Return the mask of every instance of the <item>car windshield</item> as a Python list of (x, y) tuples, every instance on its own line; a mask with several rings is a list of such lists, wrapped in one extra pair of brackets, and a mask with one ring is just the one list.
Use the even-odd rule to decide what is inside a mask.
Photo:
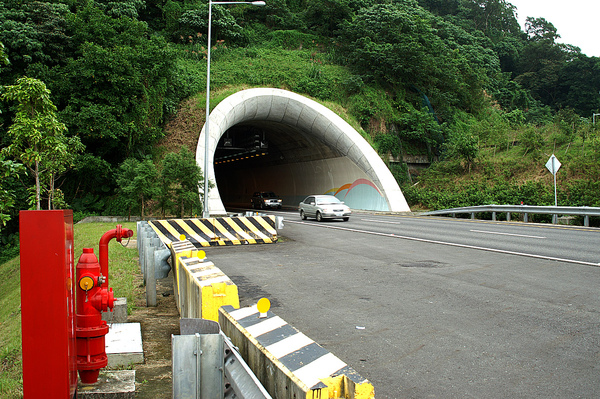
[(263, 194), (262, 192), (262, 197), (265, 198), (275, 198), (277, 197), (274, 192), (264, 192)]
[(317, 198), (316, 203), (320, 205), (335, 204), (340, 204), (341, 202), (337, 197), (331, 196), (329, 196), (325, 198)]

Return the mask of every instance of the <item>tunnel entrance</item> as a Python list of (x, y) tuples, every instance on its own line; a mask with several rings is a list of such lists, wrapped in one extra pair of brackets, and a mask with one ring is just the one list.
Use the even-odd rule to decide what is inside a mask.
[(335, 149), (328, 147), (324, 141), (296, 127), (270, 121), (255, 121), (237, 125), (228, 129), (218, 142), (214, 157), (215, 179), (224, 207), (247, 207), (254, 191), (273, 191), (284, 198), (284, 205), (295, 206), (300, 201), (286, 190), (287, 183), (281, 186), (281, 181), (290, 181), (294, 180), (290, 166), (307, 162), (342, 157), (341, 153)]
[[(216, 186), (209, 191), (207, 205), (211, 215), (226, 214), (225, 205), (248, 207), (254, 191), (275, 191), (283, 200), (284, 206), (294, 207), (309, 194), (333, 194), (354, 209), (403, 212), (410, 210), (392, 174), (377, 153), (361, 135), (335, 113), (318, 103), (300, 95), (280, 89), (260, 88), (243, 90), (224, 99), (210, 113), (210, 135), (205, 137), (206, 125), (200, 134), (196, 154), (196, 163), (204, 166), (204, 155), (208, 155), (208, 177)], [(209, 147), (205, 149), (206, 141)]]

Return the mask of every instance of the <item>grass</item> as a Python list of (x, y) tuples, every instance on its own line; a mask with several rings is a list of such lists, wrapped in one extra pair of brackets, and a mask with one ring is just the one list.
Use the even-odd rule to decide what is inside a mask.
[[(0, 328), (0, 397), (9, 399), (22, 397), (22, 365), (21, 334), (20, 293), (20, 280), (19, 257), (0, 264)], [(138, 251), (134, 248), (126, 248), (112, 239), (109, 244), (109, 285), (113, 288), (115, 297), (126, 297), (128, 305), (128, 314), (133, 308), (136, 298), (143, 296), (143, 289), (135, 280), (135, 276), (140, 273), (138, 263)], [(75, 264), (84, 248), (94, 248), (94, 253), (98, 255), (99, 240), (104, 233), (116, 227), (114, 223), (84, 223), (74, 225)], [(133, 230), (135, 240), (136, 223), (122, 223), (122, 225)]]

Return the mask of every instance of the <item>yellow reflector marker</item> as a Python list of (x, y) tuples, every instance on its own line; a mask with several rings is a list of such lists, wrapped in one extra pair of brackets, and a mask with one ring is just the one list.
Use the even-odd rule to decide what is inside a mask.
[(181, 241), (185, 241), (186, 240), (186, 236), (183, 234), (182, 233), (179, 237), (180, 242)]
[(204, 259), (206, 258), (206, 254), (205, 251), (201, 250), (200, 250), (196, 252), (196, 257), (200, 259)]
[(271, 304), (268, 298), (262, 298), (258, 301), (257, 305), (257, 309), (259, 312), (259, 318), (263, 318), (267, 317), (267, 312), (269, 311)]

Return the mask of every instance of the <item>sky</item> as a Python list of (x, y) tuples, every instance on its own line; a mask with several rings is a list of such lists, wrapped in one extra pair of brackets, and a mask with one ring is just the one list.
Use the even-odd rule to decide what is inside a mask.
[(556, 41), (561, 43), (570, 44), (580, 47), (582, 52), (588, 56), (600, 57), (600, 0), (507, 0), (507, 2), (512, 4), (517, 7), (518, 20), (524, 31), (524, 24), (527, 17), (532, 17), (537, 18), (541, 17), (552, 23), (557, 29), (557, 33), (562, 37)]

